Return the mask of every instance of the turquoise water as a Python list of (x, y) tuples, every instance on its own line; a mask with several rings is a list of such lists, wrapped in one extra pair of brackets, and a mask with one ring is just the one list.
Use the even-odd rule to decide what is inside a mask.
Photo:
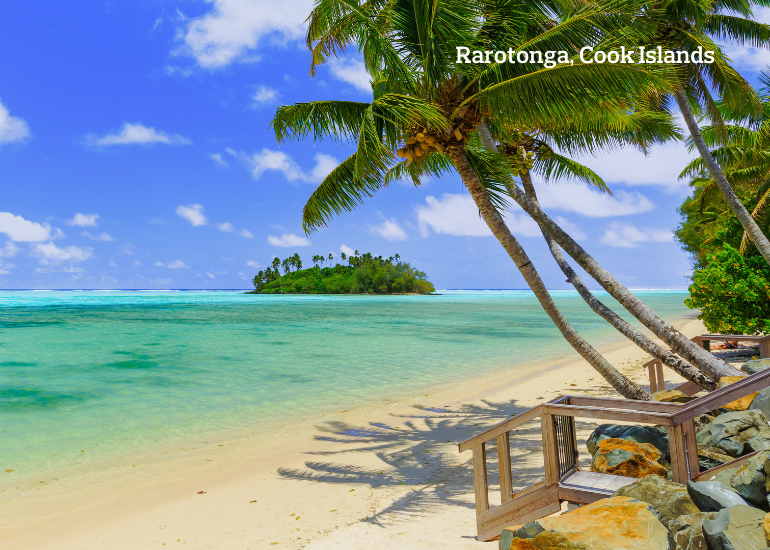
[[(441, 384), (491, 374), (545, 357), (555, 360), (573, 353), (528, 291), (446, 291), (440, 296), (258, 296), (232, 292), (0, 292), (0, 471), (11, 469), (18, 473), (49, 472), (74, 464), (134, 453), (163, 442), (184, 441), (210, 431), (258, 430), (260, 423), (303, 418), (384, 399), (398, 399)], [(622, 339), (584, 305), (575, 292), (553, 293), (566, 316), (598, 348)], [(683, 304), (685, 291), (648, 291), (637, 293), (662, 316), (672, 322), (693, 315)]]

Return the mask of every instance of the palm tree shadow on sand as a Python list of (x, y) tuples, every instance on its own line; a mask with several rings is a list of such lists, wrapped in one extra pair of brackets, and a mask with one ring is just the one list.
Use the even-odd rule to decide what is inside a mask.
[[(413, 485), (414, 490), (397, 498), (383, 509), (361, 520), (383, 526), (384, 517), (390, 522), (406, 516), (443, 510), (448, 506), (463, 507), (472, 515), (475, 508), (471, 452), (458, 453), (457, 443), (528, 409), (511, 402), (483, 401), (481, 405), (471, 404), (448, 409), (415, 407), (415, 413), (410, 415), (394, 415), (392, 424), (374, 422), (364, 427), (356, 427), (344, 422), (332, 421), (315, 427), (326, 435), (318, 435), (315, 439), (345, 445), (341, 450), (307, 453), (327, 460), (307, 461), (304, 468), (280, 468), (277, 473), (284, 478), (319, 483), (359, 484), (373, 489)], [(540, 420), (535, 420), (511, 432), (511, 457), (513, 468), (513, 486), (515, 491), (543, 480), (543, 470)], [(500, 504), (499, 482), (496, 445), (492, 442), (486, 446), (491, 506)], [(365, 467), (343, 463), (342, 459), (362, 453), (374, 453), (381, 462), (381, 467)], [(583, 450), (586, 437), (597, 424), (589, 423), (577, 428)]]

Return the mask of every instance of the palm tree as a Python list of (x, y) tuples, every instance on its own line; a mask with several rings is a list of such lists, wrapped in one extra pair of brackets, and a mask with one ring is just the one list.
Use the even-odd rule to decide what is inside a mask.
[[(493, 111), (512, 125), (526, 127), (536, 120), (558, 120), (569, 113), (600, 114), (614, 109), (619, 113), (634, 106), (635, 89), (664, 89), (665, 81), (648, 69), (634, 66), (585, 64), (575, 61), (550, 67), (542, 62), (507, 65), (453, 65), (457, 46), (494, 42), (499, 50), (526, 50), (537, 47), (543, 50), (577, 49), (589, 39), (594, 44), (638, 12), (641, 4), (596, 2), (588, 6), (556, 6), (553, 13), (538, 12), (533, 6), (500, 2), (435, 1), (429, 5), (419, 0), (357, 6), (319, 0), (310, 18), (308, 41), (313, 47), (314, 63), (322, 62), (351, 40), (360, 42), (373, 82), (374, 99), (371, 103), (322, 101), (278, 108), (273, 124), (278, 140), (300, 139), (312, 132), (317, 140), (325, 136), (356, 141), (358, 149), (321, 183), (303, 210), (303, 224), (307, 233), (325, 225), (333, 215), (350, 210), (395, 179), (408, 175), (418, 185), (422, 177), (457, 170), (486, 223), (519, 269), (544, 309), (571, 345), (625, 397), (649, 400), (649, 395), (615, 369), (571, 327), (555, 305), (529, 258), (506, 226), (498, 210), (505, 206), (505, 182), (510, 181), (506, 157), (483, 149), (475, 140), (476, 129)], [(407, 161), (396, 164), (395, 153)]]
[[(581, 180), (606, 192), (610, 192), (601, 177), (588, 168), (569, 158), (564, 154), (594, 153), (601, 148), (613, 148), (624, 145), (631, 145), (643, 149), (650, 145), (652, 140), (676, 136), (676, 132), (666, 119), (644, 113), (632, 115), (627, 120), (605, 121), (580, 121), (579, 126), (570, 121), (560, 122), (557, 126), (532, 128), (526, 131), (514, 130), (496, 132), (500, 143), (495, 143), (486, 125), (481, 126), (479, 133), (486, 146), (495, 150), (501, 150), (511, 159), (515, 177), (519, 175), (527, 197), (537, 204), (537, 197), (532, 178), (532, 172), (538, 173), (545, 181), (555, 181), (565, 176)], [(646, 352), (658, 359), (684, 377), (707, 389), (715, 389), (716, 382), (691, 364), (649, 338), (633, 327), (598, 299), (589, 289), (563, 256), (559, 247), (547, 232), (542, 232), (551, 253), (559, 267), (590, 308), (622, 334)], [(556, 146), (561, 154), (554, 151)]]
[(277, 256), (273, 259), (272, 264), (272, 266), (274, 271), (277, 271), (279, 266), (281, 265), (281, 261)]
[(697, 114), (705, 111), (720, 133), (724, 133), (722, 118), (710, 90), (718, 91), (726, 105), (756, 114), (761, 114), (761, 105), (752, 88), (732, 67), (712, 38), (748, 44), (757, 47), (770, 47), (770, 26), (753, 21), (752, 5), (767, 6), (766, 0), (721, 0), (715, 3), (709, 0), (667, 0), (649, 11), (647, 19), (656, 29), (654, 38), (649, 47), (686, 53), (689, 60), (698, 49), (713, 52), (714, 64), (680, 63), (680, 79), (674, 88), (673, 95), (691, 135), (691, 141), (697, 149), (706, 168), (746, 232), (766, 261), (770, 264), (770, 243), (728, 182), (717, 161), (712, 155), (698, 125)]
[(333, 254), (330, 252), (328, 256), (328, 260), (330, 265), (334, 258), (333, 259)]
[[(727, 123), (723, 126), (707, 126), (702, 129), (702, 136), (707, 146), (714, 149), (709, 153), (720, 166), (728, 180), (741, 196), (756, 203), (750, 215), (755, 222), (766, 227), (770, 221), (770, 68), (766, 68), (759, 77), (764, 87), (760, 92), (762, 111), (758, 116), (741, 109), (737, 109), (724, 103), (718, 105), (722, 119)], [(693, 177), (691, 184), (697, 189), (696, 198), (701, 211), (708, 207), (718, 216), (726, 215), (725, 207), (730, 208), (718, 195), (720, 189), (713, 177), (703, 177), (707, 168), (702, 158), (697, 158), (688, 164), (679, 177)], [(751, 243), (750, 234), (744, 230), (740, 247), (741, 254), (745, 254)], [(693, 149), (694, 141), (690, 138), (688, 145)]]

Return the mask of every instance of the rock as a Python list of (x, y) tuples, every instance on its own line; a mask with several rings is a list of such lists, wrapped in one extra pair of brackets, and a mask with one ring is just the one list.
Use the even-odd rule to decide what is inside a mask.
[(768, 427), (768, 423), (763, 413), (758, 410), (732, 411), (718, 416), (695, 436), (699, 446), (712, 446), (720, 448), (727, 454), (734, 457), (744, 454), (744, 446), (747, 441)]
[[(743, 411), (748, 409), (758, 392), (756, 392), (738, 399), (719, 408), (721, 408), (730, 411)], [(733, 383), (746, 378), (746, 376), (724, 376), (718, 381), (717, 389), (725, 387)]]
[(669, 449), (668, 434), (665, 428), (654, 426), (645, 426), (625, 425), (603, 424), (596, 428), (590, 436), (586, 444), (590, 454), (594, 455), (596, 451), (596, 447), (599, 441), (603, 439), (614, 438), (623, 439), (638, 443), (647, 443), (652, 445), (660, 451), (662, 458), (667, 460), (669, 455)]
[(662, 390), (652, 394), (652, 398), (657, 401), (662, 402), (686, 403), (697, 398), (689, 396), (678, 390)]
[(732, 477), (730, 484), (747, 502), (756, 506), (766, 508), (767, 502), (766, 472), (770, 469), (770, 450), (766, 450), (760, 452), (748, 460), (738, 468)]
[(656, 461), (660, 458), (660, 451), (651, 444), (641, 443), (615, 438), (599, 440), (591, 465), (591, 471), (640, 478), (650, 475), (666, 476), (666, 468)]
[(737, 491), (730, 485), (732, 478), (735, 474), (739, 468), (735, 467), (737, 468), (726, 469), (719, 472), (706, 481), (718, 481), (730, 490), (737, 494)]
[(770, 413), (770, 387), (763, 389), (759, 391), (749, 407), (749, 410), (758, 410), (762, 411), (766, 418), (767, 418)]
[(701, 523), (704, 537), (710, 550), (751, 550), (767, 548), (763, 526), (765, 513), (755, 508), (744, 505), (721, 509), (713, 519), (706, 519)]
[(659, 514), (664, 525), (670, 529), (675, 519), (680, 516), (698, 513), (699, 509), (690, 497), (685, 486), (665, 479), (655, 475), (648, 475), (638, 481), (624, 487), (615, 492), (612, 496), (626, 496), (650, 504)]
[(702, 530), (702, 522), (706, 519), (711, 519), (718, 513), (714, 512), (699, 512), (689, 515), (684, 515), (675, 519), (670, 529), (671, 546), (671, 550), (708, 550)]
[(699, 510), (703, 512), (714, 512), (737, 505), (747, 505), (748, 503), (739, 495), (718, 481), (710, 481), (696, 482), (688, 481), (687, 486), (688, 493)]
[(716, 415), (707, 414), (709, 413), (705, 413), (695, 417), (693, 420), (694, 425), (696, 434), (704, 428), (711, 422), (712, 422)]
[(748, 452), (752, 452), (759, 451), (770, 448), (770, 428), (763, 430), (758, 434), (746, 441), (744, 449)]
[(770, 367), (770, 359), (764, 358), (766, 359), (757, 359), (748, 361), (741, 366), (741, 370), (748, 375), (756, 374), (756, 373), (769, 367)]
[(557, 548), (561, 550), (667, 550), (669, 546), (667, 530), (649, 504), (625, 497), (618, 496), (600, 500), (571, 512), (557, 516), (543, 518), (517, 529), (505, 528), (500, 536), (499, 545), (500, 550), (528, 550)]
[(698, 446), (697, 450), (699, 461), (700, 470), (703, 471), (720, 466), (730, 461), (734, 458), (725, 453), (720, 449), (716, 447), (706, 446)]
[(769, 547), (770, 545), (770, 513), (767, 513), (764, 518), (762, 525), (765, 537), (765, 540)]

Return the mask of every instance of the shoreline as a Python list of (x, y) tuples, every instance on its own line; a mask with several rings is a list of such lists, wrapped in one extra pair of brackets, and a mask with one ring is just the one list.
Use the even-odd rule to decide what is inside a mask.
[[(3, 506), (0, 540), (5, 548), (150, 548), (183, 541), (190, 548), (256, 548), (277, 546), (281, 548), (321, 548), (330, 540), (361, 528), (371, 518), (398, 509), (398, 503), (410, 502), (448, 472), (458, 470), (458, 476), (469, 476), (469, 454), (459, 455), (455, 443), (538, 402), (538, 396), (545, 401), (565, 390), (611, 394), (597, 374), (577, 356), (537, 363), (445, 385), (438, 390), (379, 405), (370, 404), (325, 415), (282, 428), (269, 436), (222, 440), (213, 446), (190, 449), (186, 457), (146, 466), (141, 471), (114, 469), (89, 488), (65, 481)], [(642, 351), (623, 341), (601, 349), (619, 369), (637, 380), (647, 380), (637, 363), (648, 360)], [(476, 545), (471, 492), (455, 495), (461, 511), (454, 525)], [(702, 324), (694, 318), (677, 322), (689, 336), (703, 331)], [(679, 378), (667, 371), (667, 381)], [(344, 456), (345, 466), (336, 461)]]

